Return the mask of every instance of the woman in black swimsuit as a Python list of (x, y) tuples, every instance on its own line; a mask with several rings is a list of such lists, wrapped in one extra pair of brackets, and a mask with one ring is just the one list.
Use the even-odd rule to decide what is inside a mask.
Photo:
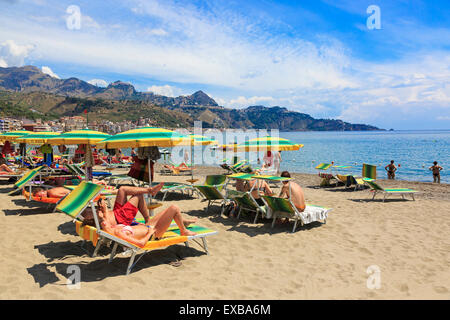
[(385, 170), (387, 171), (388, 179), (395, 179), (395, 172), (397, 169), (395, 165), (394, 164), (394, 160), (391, 160), (390, 165), (389, 163), (386, 167), (385, 165)]

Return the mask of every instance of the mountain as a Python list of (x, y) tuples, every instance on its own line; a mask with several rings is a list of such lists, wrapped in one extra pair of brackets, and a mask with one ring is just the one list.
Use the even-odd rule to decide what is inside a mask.
[(77, 78), (59, 79), (50, 76), (33, 66), (0, 68), (0, 115), (16, 116), (20, 115), (32, 119), (38, 118), (49, 119), (65, 116), (81, 115), (84, 109), (88, 109), (90, 119), (94, 120), (107, 119), (112, 121), (127, 120), (136, 120), (141, 117), (153, 119), (157, 125), (171, 127), (188, 127), (193, 125), (194, 121), (201, 120), (204, 127), (215, 128), (276, 129), (287, 131), (329, 131), (333, 130), (350, 131), (381, 130), (373, 126), (362, 124), (354, 124), (332, 119), (315, 119), (307, 114), (291, 111), (282, 107), (251, 106), (243, 109), (229, 109), (218, 105), (216, 101), (200, 90), (189, 96), (168, 97), (148, 92), (137, 92), (132, 84), (120, 81), (113, 82), (105, 88), (97, 87)]

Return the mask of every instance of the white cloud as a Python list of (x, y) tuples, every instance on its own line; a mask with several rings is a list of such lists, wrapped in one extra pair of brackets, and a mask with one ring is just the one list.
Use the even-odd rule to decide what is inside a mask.
[(175, 91), (178, 91), (178, 89), (172, 86), (168, 85), (158, 86), (154, 85), (152, 86), (147, 88), (148, 93), (149, 92), (153, 92), (155, 94), (170, 97), (175, 97)]
[(6, 40), (0, 44), (0, 66), (4, 67), (8, 67), (17, 66), (19, 67), (24, 65), (25, 60), (29, 55), (34, 48), (34, 46), (29, 44), (23, 45), (19, 44), (12, 40)]
[(237, 97), (239, 98), (233, 99), (228, 103), (229, 106), (240, 107), (245, 107), (253, 105), (258, 105), (263, 104), (263, 105), (271, 102), (274, 101), (274, 98), (269, 96), (255, 96), (248, 98), (241, 96)]
[(152, 36), (167, 36), (168, 34), (168, 32), (161, 28), (156, 28), (154, 29), (144, 29), (144, 33), (145, 33)]
[(55, 78), (60, 79), (60, 77), (52, 71), (50, 67), (46, 66), (42, 66), (42, 72)]
[(100, 87), (106, 87), (108, 86), (108, 82), (102, 79), (93, 79), (88, 81), (86, 81), (90, 84)]

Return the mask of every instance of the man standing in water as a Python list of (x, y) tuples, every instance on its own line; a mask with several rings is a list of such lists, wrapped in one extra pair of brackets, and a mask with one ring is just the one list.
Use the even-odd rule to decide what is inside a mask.
[(433, 163), (434, 165), (429, 168), (430, 172), (431, 170), (433, 174), (433, 183), (436, 183), (434, 182), (440, 183), (440, 171), (444, 169), (440, 166), (439, 166), (437, 161), (434, 161)]
[(395, 179), (395, 172), (397, 171), (397, 167), (394, 164), (394, 160), (391, 160), (390, 165), (389, 163), (386, 167), (385, 165), (385, 170), (387, 171), (388, 179)]

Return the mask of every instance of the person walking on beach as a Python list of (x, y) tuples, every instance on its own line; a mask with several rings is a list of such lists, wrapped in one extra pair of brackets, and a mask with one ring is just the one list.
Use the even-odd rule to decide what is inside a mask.
[(431, 170), (433, 174), (433, 183), (440, 183), (440, 171), (443, 170), (443, 167), (439, 166), (437, 161), (434, 161), (433, 163), (434, 165), (429, 168), (430, 172)]
[(391, 160), (390, 165), (389, 163), (386, 167), (385, 165), (385, 170), (387, 171), (387, 175), (388, 179), (395, 179), (395, 172), (397, 171), (397, 167), (394, 164), (394, 160)]

